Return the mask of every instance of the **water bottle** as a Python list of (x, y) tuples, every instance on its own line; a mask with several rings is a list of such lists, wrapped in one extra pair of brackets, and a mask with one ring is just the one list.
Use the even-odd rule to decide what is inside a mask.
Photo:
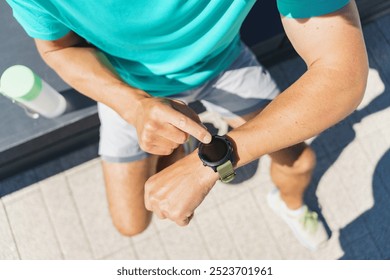
[(12, 100), (20, 106), (25, 108), (28, 115), (34, 118), (41, 115), (47, 118), (54, 118), (59, 116), (65, 112), (66, 108), (66, 101), (64, 97), (43, 80), (28, 67), (21, 65), (15, 65), (5, 70), (0, 79), (0, 92), (4, 95)]

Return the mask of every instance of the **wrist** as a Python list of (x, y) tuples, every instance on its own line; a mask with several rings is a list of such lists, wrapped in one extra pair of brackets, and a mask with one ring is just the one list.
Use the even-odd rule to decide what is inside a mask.
[(130, 124), (134, 124), (137, 117), (137, 112), (143, 99), (152, 97), (144, 91), (126, 86), (124, 88), (117, 92), (118, 98), (115, 98), (116, 102), (112, 107), (120, 116)]
[(194, 150), (191, 154), (187, 156), (192, 162), (192, 166), (194, 166), (194, 170), (190, 172), (193, 172), (197, 174), (198, 174), (201, 181), (202, 182), (207, 181), (207, 183), (212, 184), (212, 186), (219, 180), (219, 176), (218, 173), (208, 166), (205, 166), (198, 156), (198, 149)]

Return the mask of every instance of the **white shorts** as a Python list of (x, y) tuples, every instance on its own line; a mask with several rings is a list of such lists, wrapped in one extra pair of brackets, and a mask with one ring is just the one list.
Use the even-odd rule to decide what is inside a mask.
[[(254, 55), (249, 48), (242, 44), (242, 50), (238, 57), (225, 71), (221, 72), (218, 76), (199, 87), (185, 92), (167, 97), (181, 100), (188, 104), (195, 101), (200, 101), (208, 111), (219, 113), (223, 118), (232, 118), (248, 114), (256, 111), (264, 107), (274, 98), (278, 95), (280, 91), (268, 72), (259, 63)], [(131, 162), (145, 158), (150, 155), (142, 150), (138, 143), (136, 129), (131, 125), (124, 121), (115, 111), (103, 104), (98, 103), (98, 109), (99, 117), (101, 122), (100, 133), (99, 154), (103, 160), (110, 162)]]

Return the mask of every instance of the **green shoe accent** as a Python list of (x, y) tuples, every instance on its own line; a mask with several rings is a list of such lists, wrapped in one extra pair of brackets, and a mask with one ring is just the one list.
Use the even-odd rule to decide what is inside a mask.
[(318, 227), (318, 215), (316, 212), (310, 211), (305, 205), (304, 209), (305, 213), (302, 216), (300, 220), (300, 221), (303, 225), (305, 229), (312, 233), (315, 233)]

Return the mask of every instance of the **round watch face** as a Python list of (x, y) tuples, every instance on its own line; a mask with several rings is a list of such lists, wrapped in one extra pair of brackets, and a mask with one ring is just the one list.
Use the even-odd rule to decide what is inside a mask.
[(228, 150), (228, 145), (224, 140), (219, 138), (213, 137), (212, 141), (208, 144), (203, 144), (201, 145), (201, 149), (199, 151), (199, 156), (208, 162), (218, 162), (226, 157)]

